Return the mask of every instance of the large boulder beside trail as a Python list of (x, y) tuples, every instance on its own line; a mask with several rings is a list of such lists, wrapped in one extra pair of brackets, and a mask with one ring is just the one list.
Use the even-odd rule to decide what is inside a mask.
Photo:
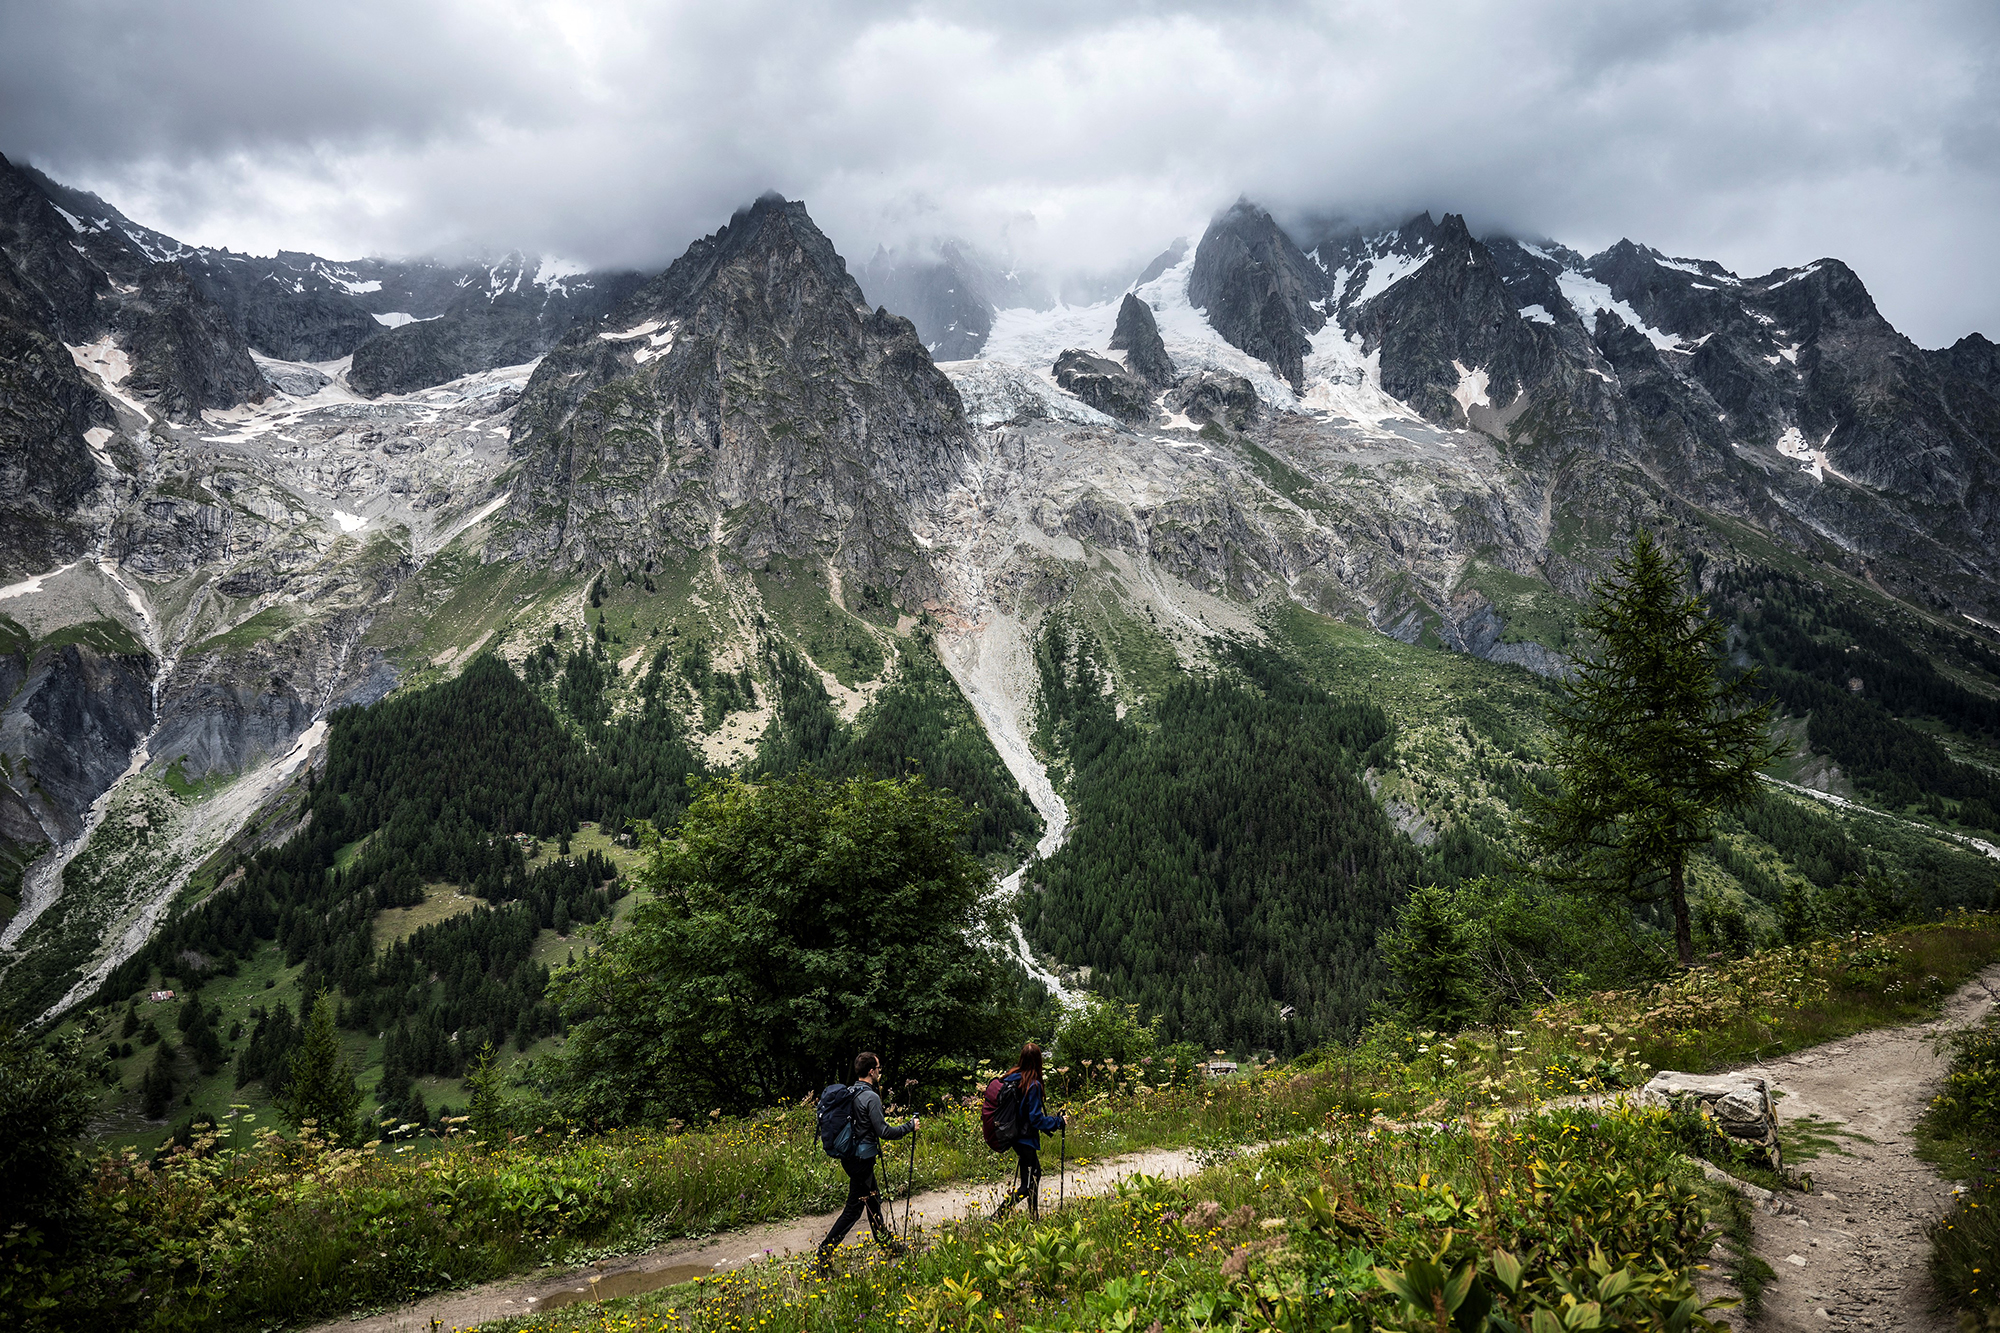
[(1783, 1169), (1774, 1107), (1766, 1081), (1762, 1076), (1740, 1073), (1706, 1076), (1661, 1070), (1640, 1090), (1640, 1101), (1704, 1113), (1727, 1137), (1762, 1151), (1774, 1171)]

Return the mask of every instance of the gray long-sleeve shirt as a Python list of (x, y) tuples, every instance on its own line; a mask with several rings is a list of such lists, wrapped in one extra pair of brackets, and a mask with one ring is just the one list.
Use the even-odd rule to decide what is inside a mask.
[(866, 1081), (854, 1084), (852, 1114), (857, 1131), (857, 1143), (854, 1156), (866, 1158), (878, 1155), (880, 1141), (898, 1139), (911, 1131), (912, 1126), (907, 1122), (900, 1126), (887, 1125), (881, 1097)]

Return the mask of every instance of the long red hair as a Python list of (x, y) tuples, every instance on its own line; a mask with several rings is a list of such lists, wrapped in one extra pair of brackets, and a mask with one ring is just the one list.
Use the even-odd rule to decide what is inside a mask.
[(1035, 1042), (1028, 1042), (1021, 1047), (1020, 1055), (1014, 1070), (1020, 1073), (1023, 1090), (1032, 1084), (1039, 1085), (1043, 1080), (1043, 1051)]

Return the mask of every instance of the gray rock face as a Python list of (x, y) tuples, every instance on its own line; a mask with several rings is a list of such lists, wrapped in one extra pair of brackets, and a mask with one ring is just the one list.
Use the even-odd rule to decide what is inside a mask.
[(113, 415), (99, 394), (89, 386), (54, 331), (52, 312), (20, 279), (9, 258), (0, 253), (0, 578), (45, 570), (72, 560), (88, 545), (89, 533), (76, 517), (76, 510), (97, 487), (96, 469), (86, 446), (84, 431), (113, 424)]
[(178, 765), (182, 775), (192, 782), (216, 773), (234, 774), (282, 750), (311, 722), (311, 710), (290, 680), (276, 674), (259, 681), (200, 684), (177, 692), (164, 706), (149, 749), (158, 766)]
[(1075, 349), (1066, 349), (1054, 363), (1053, 374), (1059, 386), (1106, 414), (1127, 422), (1142, 421), (1152, 416), (1154, 392), (1146, 380), (1115, 361)]
[(1176, 369), (1166, 349), (1150, 306), (1129, 291), (1124, 297), (1109, 345), (1110, 349), (1127, 351), (1130, 371), (1156, 390), (1170, 386), (1176, 377)]
[(83, 812), (126, 769), (132, 750), (153, 722), (149, 658), (104, 655), (78, 643), (36, 653), (19, 689), (0, 713), (0, 749), (18, 757), (11, 783), (19, 805), (27, 809), (49, 842), (72, 838), (81, 829)]
[(759, 563), (775, 553), (829, 560), (919, 601), (936, 589), (932, 565), (909, 533), (910, 513), (960, 475), (969, 453), (968, 429), (958, 392), (936, 368), (909, 321), (868, 307), (842, 261), (799, 204), (769, 194), (685, 254), (603, 323), (574, 332), (538, 366), (517, 410), (511, 446), (521, 462), (510, 508), (511, 530), (498, 549), (571, 568), (615, 558), (632, 565), (666, 550), (688, 551), (719, 541), (742, 560)]
[(1382, 388), (1440, 424), (1471, 425), (1456, 395), (1461, 383), (1460, 366), (1487, 372), (1486, 400), (1494, 409), (1505, 409), (1530, 385), (1544, 381), (1557, 349), (1547, 327), (1522, 319), (1490, 253), (1470, 236), (1461, 217), (1449, 214), (1434, 227), (1426, 214), (1401, 228), (1401, 238), (1412, 248), (1420, 247), (1431, 257), (1412, 273), (1366, 303), (1342, 306), (1343, 326), (1362, 335), (1364, 352), (1381, 352)]
[(202, 297), (180, 264), (168, 262), (150, 267), (139, 290), (123, 299), (116, 323), (122, 341), (132, 352), (131, 390), (152, 399), (159, 413), (176, 421), (195, 421), (206, 408), (229, 408), (245, 402), (261, 402), (268, 394), (268, 385), (239, 334), (229, 324), (219, 308)]
[(486, 282), (461, 292), (441, 316), (391, 329), (379, 329), (356, 348), (348, 377), (351, 386), (368, 396), (410, 392), (491, 368), (527, 363), (555, 346), (573, 327), (595, 323), (642, 285), (641, 275), (628, 272), (593, 274), (572, 288), (552, 289), (525, 280), (531, 271), (530, 257), (514, 256), (506, 282), (497, 268)]
[(105, 273), (77, 252), (71, 238), (71, 230), (40, 190), (32, 177), (0, 156), (0, 249), (14, 265), (16, 285), (35, 293), (44, 307), (48, 326), (60, 341), (87, 342), (105, 327), (108, 313), (99, 308), (99, 300), (112, 290)]
[(1197, 248), (1189, 283), (1189, 301), (1206, 310), (1209, 323), (1229, 342), (1269, 364), (1297, 390), (1303, 386), (1303, 358), (1310, 350), (1310, 335), (1324, 327), (1327, 318), (1316, 303), (1328, 295), (1325, 273), (1305, 257), (1265, 210), (1241, 200), (1213, 221)]
[(1262, 417), (1262, 403), (1250, 381), (1240, 376), (1204, 371), (1183, 378), (1170, 395), (1168, 401), (1178, 411), (1198, 423), (1217, 422), (1236, 431), (1246, 430)]

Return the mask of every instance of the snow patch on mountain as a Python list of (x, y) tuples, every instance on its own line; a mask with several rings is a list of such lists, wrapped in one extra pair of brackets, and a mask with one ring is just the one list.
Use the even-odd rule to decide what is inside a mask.
[[(1426, 265), (1435, 253), (1428, 245), (1416, 254), (1405, 254), (1386, 248), (1394, 233), (1371, 244), (1371, 253), (1368, 259), (1334, 275), (1336, 287), (1336, 305), (1342, 307), (1365, 304)], [(1363, 283), (1359, 290), (1350, 294), (1348, 289), (1358, 275)]]
[[(573, 261), (551, 256), (545, 256), (540, 259), (535, 276), (532, 280), (534, 285), (543, 288), (553, 295), (567, 295), (569, 280), (589, 272), (587, 266)], [(577, 284), (586, 287), (590, 284)]]
[(1455, 360), (1453, 366), (1460, 378), (1453, 391), (1453, 396), (1469, 419), (1471, 408), (1475, 405), (1490, 407), (1489, 374), (1486, 369), (1468, 370), (1462, 363)]
[[(1178, 263), (1130, 291), (1151, 308), (1164, 347), (1179, 373), (1213, 372), (1247, 379), (1262, 400), (1278, 411), (1320, 413), (1366, 425), (1421, 418), (1380, 388), (1379, 353), (1364, 354), (1359, 340), (1332, 319), (1313, 337), (1304, 364), (1304, 392), (1298, 394), (1265, 363), (1227, 342), (1189, 300), (1188, 286), (1197, 254), (1192, 248)], [(1124, 293), (1114, 300), (1087, 306), (1059, 306), (1048, 311), (1014, 307), (997, 312), (986, 343), (975, 360), (941, 363), (940, 368), (957, 383), (975, 425), (1016, 419), (1031, 398), (1046, 410), (1029, 413), (1094, 424), (1111, 424), (1111, 419), (1055, 385), (1052, 365), (1062, 352), (1073, 347), (1107, 359), (1124, 360), (1108, 348)], [(1403, 277), (1422, 265), (1415, 261), (1394, 266)], [(978, 369), (1007, 366), (1013, 374)]]
[(1525, 320), (1551, 325), (1555, 324), (1555, 318), (1546, 308), (1539, 304), (1532, 304), (1519, 308), (1518, 315)]
[(952, 380), (964, 404), (969, 422), (980, 429), (1032, 417), (1083, 425), (1116, 426), (1116, 421), (1055, 385), (1048, 370), (981, 358), (937, 363), (939, 370)]
[(1801, 471), (1811, 474), (1816, 482), (1824, 482), (1826, 473), (1832, 472), (1837, 476), (1843, 476), (1829, 463), (1825, 450), (1833, 432), (1829, 430), (1825, 438), (1817, 445), (1813, 445), (1795, 425), (1786, 429), (1777, 442), (1776, 448), (1781, 455), (1799, 462)]
[(1596, 313), (1600, 310), (1614, 312), (1628, 325), (1639, 331), (1660, 350), (1687, 351), (1680, 339), (1655, 328), (1646, 322), (1631, 305), (1614, 297), (1607, 285), (1563, 264), (1560, 258), (1536, 246), (1523, 243), (1522, 248), (1559, 266), (1557, 280), (1559, 288), (1579, 320), (1588, 328), (1594, 327)]

